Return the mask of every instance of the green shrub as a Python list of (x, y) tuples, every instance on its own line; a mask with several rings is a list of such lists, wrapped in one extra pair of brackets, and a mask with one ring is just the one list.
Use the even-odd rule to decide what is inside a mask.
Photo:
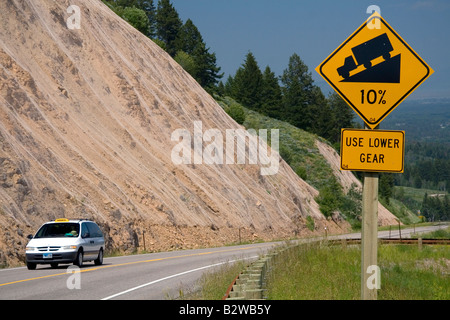
[(322, 213), (325, 217), (331, 217), (334, 211), (338, 210), (340, 208), (342, 200), (336, 189), (329, 186), (325, 186), (319, 190), (319, 196), (317, 196), (315, 200), (319, 204), (319, 208)]
[(227, 113), (229, 115), (238, 123), (242, 125), (245, 121), (246, 117), (245, 112), (243, 108), (240, 104), (234, 103), (231, 104), (225, 108), (225, 110)]
[(195, 77), (196, 75), (196, 71), (197, 67), (196, 65), (193, 57), (185, 52), (180, 50), (180, 52), (179, 50), (174, 58), (175, 61), (180, 64), (180, 66), (192, 76)]
[(307, 173), (305, 168), (303, 167), (298, 167), (295, 171), (298, 176), (304, 180), (307, 180)]
[(280, 144), (279, 149), (279, 153), (281, 157), (284, 161), (290, 165), (291, 165), (292, 161), (292, 159), (291, 150), (283, 145), (284, 144)]
[(309, 215), (306, 219), (306, 224), (307, 228), (311, 231), (314, 231), (315, 228), (315, 224), (314, 219), (310, 216)]

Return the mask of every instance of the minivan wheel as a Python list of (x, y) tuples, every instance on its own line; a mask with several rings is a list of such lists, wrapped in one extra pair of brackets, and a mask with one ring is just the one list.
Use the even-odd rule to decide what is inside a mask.
[(28, 270), (35, 270), (37, 265), (36, 263), (27, 262), (27, 266)]
[(83, 251), (81, 250), (79, 250), (77, 254), (76, 258), (74, 262), (74, 266), (75, 265), (81, 268), (83, 264)]
[(102, 265), (103, 263), (103, 249), (100, 249), (98, 256), (98, 258), (94, 260), (95, 265)]

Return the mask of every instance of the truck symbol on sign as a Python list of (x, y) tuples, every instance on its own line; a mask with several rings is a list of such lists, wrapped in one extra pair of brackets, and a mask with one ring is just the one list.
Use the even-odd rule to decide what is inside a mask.
[(338, 68), (336, 72), (345, 79), (349, 78), (350, 72), (354, 70), (362, 64), (367, 70), (373, 66), (371, 61), (381, 56), (383, 57), (385, 61), (390, 60), (393, 48), (386, 33), (383, 34), (357, 46), (352, 48), (352, 52), (355, 58), (355, 59), (351, 56), (346, 57), (345, 60), (344, 65)]

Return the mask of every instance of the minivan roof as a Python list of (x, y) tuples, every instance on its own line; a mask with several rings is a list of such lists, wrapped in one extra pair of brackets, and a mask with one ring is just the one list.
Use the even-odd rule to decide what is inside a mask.
[(91, 221), (87, 219), (71, 219), (63, 218), (59, 218), (52, 221), (46, 222), (48, 223), (52, 223), (69, 222), (76, 222), (87, 221)]

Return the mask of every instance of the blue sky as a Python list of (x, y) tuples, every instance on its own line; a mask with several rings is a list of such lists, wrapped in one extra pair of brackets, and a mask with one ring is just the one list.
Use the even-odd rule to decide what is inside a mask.
[(450, 0), (406, 0), (392, 1), (336, 0), (182, 0), (171, 0), (183, 21), (190, 18), (199, 29), (210, 51), (216, 53), (217, 63), (225, 74), (224, 79), (235, 72), (243, 62), (246, 54), (250, 51), (254, 54), (262, 71), (268, 64), (278, 77), (287, 68), (289, 57), (296, 52), (308, 66), (317, 84), (324, 88), (330, 88), (314, 70), (322, 61), (354, 32), (369, 16), (366, 12), (369, 5), (377, 5), (381, 10), (381, 15), (420, 56), (434, 69), (435, 73), (406, 100), (426, 98), (450, 98)]

